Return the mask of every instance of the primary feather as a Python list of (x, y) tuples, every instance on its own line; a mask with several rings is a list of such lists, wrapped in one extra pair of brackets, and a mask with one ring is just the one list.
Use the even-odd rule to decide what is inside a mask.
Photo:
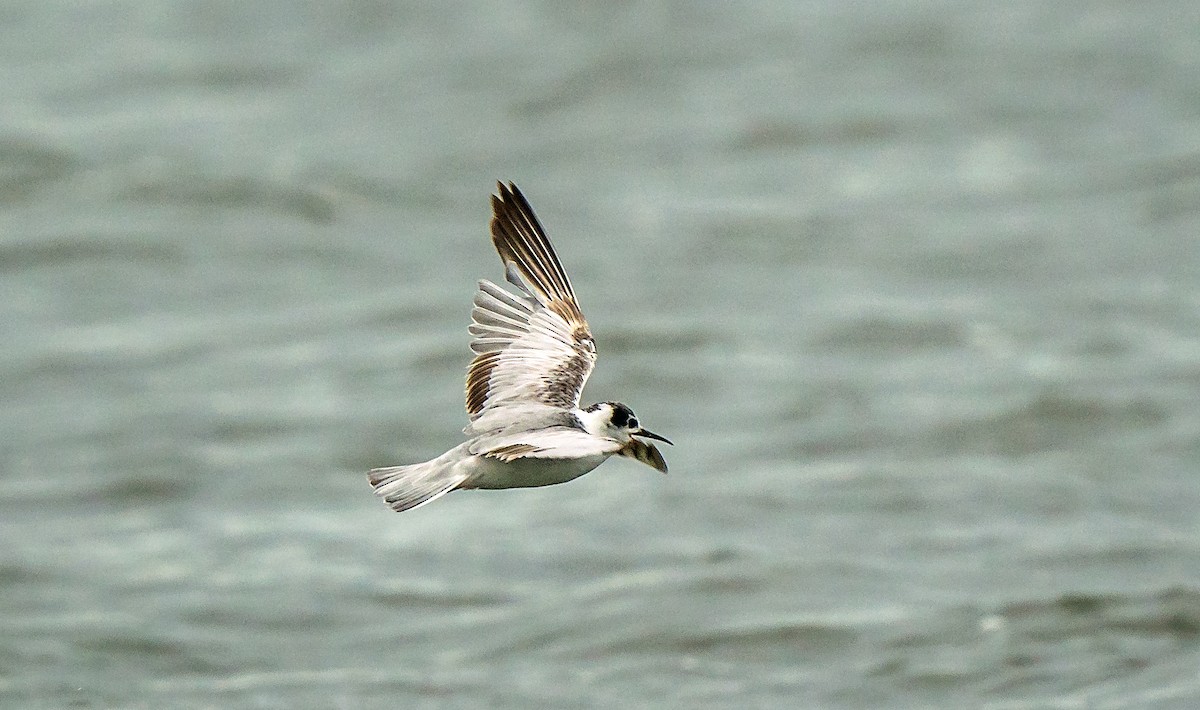
[(494, 196), (491, 228), (494, 244), (505, 266), (508, 279), (523, 292), (516, 295), (489, 281), (480, 281), (472, 313), (472, 350), (477, 353), (468, 370), (466, 386), (466, 410), (473, 421), (490, 408), (520, 404), (540, 404), (569, 410), (578, 406), (581, 391), (596, 363), (595, 344), (569, 281), (543, 229), (523, 195), (513, 184), (501, 185)]

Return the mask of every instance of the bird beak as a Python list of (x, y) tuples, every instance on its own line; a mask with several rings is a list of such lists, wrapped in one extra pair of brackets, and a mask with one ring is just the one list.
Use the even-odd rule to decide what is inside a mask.
[(637, 431), (631, 431), (631, 435), (644, 437), (653, 439), (664, 442), (668, 444), (673, 445), (671, 441), (666, 438), (644, 429), (640, 427)]
[(628, 457), (643, 463), (663, 473), (667, 473), (667, 464), (659, 451), (654, 445), (635, 439), (630, 439), (617, 453), (622, 456)]

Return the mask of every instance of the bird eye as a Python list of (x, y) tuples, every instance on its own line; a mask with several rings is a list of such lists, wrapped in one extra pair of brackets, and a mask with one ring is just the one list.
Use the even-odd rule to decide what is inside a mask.
[(627, 424), (628, 428), (633, 429), (639, 428), (638, 422), (636, 418), (630, 418)]

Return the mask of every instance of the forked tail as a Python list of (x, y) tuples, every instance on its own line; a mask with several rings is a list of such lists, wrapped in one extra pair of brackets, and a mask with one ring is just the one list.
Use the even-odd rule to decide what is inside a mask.
[(454, 465), (440, 457), (431, 461), (417, 464), (379, 468), (369, 471), (368, 479), (376, 494), (384, 499), (394, 511), (401, 512), (419, 507), (436, 499), (461, 485), (468, 476), (457, 471)]

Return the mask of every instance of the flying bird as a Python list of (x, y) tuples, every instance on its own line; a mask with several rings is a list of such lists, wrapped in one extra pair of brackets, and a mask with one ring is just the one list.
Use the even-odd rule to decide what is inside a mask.
[(596, 345), (569, 280), (543, 228), (521, 191), (511, 183), (498, 183), (498, 194), (492, 195), (491, 239), (504, 265), (506, 279), (516, 290), (509, 290), (487, 280), (479, 280), (469, 329), (474, 356), (466, 376), (467, 440), (428, 462), (373, 469), (367, 476), (376, 493), (398, 512), (415, 509), (457, 489), (499, 489), (543, 486), (567, 482), (593, 470), (612, 455), (630, 457), (666, 474), (667, 464), (657, 448), (644, 439), (672, 442), (643, 428), (631, 409), (622, 403), (606, 401), (580, 408), (580, 394), (596, 363)]

